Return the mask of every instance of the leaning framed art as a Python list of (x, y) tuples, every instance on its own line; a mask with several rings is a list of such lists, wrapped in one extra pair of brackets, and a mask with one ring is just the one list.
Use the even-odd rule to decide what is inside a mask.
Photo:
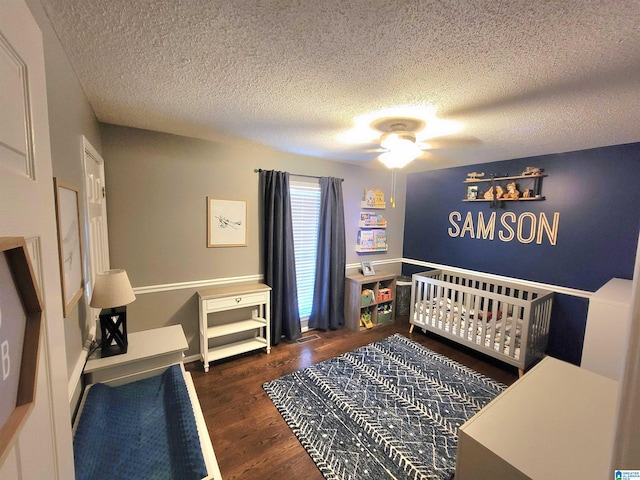
[(82, 264), (82, 249), (80, 231), (79, 210), (78, 189), (55, 178), (54, 183), (58, 238), (59, 258), (64, 317), (66, 318), (83, 294), (84, 278)]
[(240, 200), (231, 200), (215, 199), (207, 196), (207, 247), (228, 247), (247, 246), (247, 202)]

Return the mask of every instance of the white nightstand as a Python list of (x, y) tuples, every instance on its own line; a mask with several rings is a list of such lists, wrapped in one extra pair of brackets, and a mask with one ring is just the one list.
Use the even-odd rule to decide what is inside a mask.
[(95, 351), (88, 360), (84, 370), (86, 385), (101, 382), (108, 382), (113, 385), (120, 383), (126, 383), (131, 380), (133, 376), (140, 379), (153, 375), (159, 370), (176, 363), (182, 363), (184, 351), (188, 349), (188, 344), (181, 325), (174, 325), (166, 327), (128, 334), (128, 351), (124, 354), (100, 358), (100, 350)]

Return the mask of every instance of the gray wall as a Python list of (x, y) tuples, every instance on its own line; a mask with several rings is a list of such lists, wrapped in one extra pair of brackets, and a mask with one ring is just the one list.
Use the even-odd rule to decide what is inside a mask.
[[(26, 1), (43, 34), (52, 161), (54, 176), (78, 188), (81, 196), (80, 200), (81, 218), (84, 218), (85, 212), (82, 200), (84, 182), (83, 175), (83, 165), (82, 138), (83, 134), (100, 153), (101, 143), (99, 125), (64, 51), (47, 18), (39, 1), (35, 0)], [(89, 317), (88, 300), (83, 297), (64, 320), (67, 360), (67, 370), (69, 376), (82, 355), (83, 339), (87, 336), (89, 328), (94, 324)], [(86, 231), (82, 231), (84, 245), (86, 245)]]
[[(177, 283), (223, 279), (262, 274), (258, 206), (258, 175), (253, 170), (257, 168), (282, 170), (301, 174), (344, 178), (343, 186), (347, 232), (347, 263), (359, 263), (362, 259), (383, 262), (402, 258), (405, 188), (406, 176), (398, 174), (398, 201), (395, 209), (387, 208), (389, 251), (381, 254), (357, 255), (355, 249), (362, 191), (367, 187), (380, 187), (389, 195), (391, 182), (390, 170), (369, 168), (279, 152), (268, 148), (240, 144), (232, 145), (125, 127), (101, 124), (103, 156), (105, 161), (111, 267), (126, 269), (134, 289)], [(190, 344), (188, 355), (198, 354), (198, 313), (196, 289), (178, 285), (166, 291), (151, 293), (138, 293), (136, 301), (128, 307), (128, 328), (132, 332), (173, 324), (182, 324)], [(207, 248), (206, 217), (206, 196), (248, 201), (248, 243), (247, 247)], [(378, 268), (399, 272), (400, 264), (392, 263)]]

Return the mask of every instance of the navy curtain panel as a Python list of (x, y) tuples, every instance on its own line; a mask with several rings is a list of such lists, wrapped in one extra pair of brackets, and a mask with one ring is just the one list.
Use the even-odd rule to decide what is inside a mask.
[(262, 190), (263, 232), (264, 275), (265, 283), (272, 288), (271, 297), (271, 345), (277, 345), (283, 336), (287, 340), (292, 341), (301, 337), (301, 331), (297, 298), (295, 263), (289, 183), (289, 173), (276, 171), (260, 171)]
[(318, 234), (318, 245), (315, 280), (315, 291), (311, 315), (309, 319), (309, 327), (321, 330), (334, 330), (344, 326), (344, 306), (346, 253), (345, 230), (342, 184), (342, 179), (324, 177), (319, 180), (321, 191), (321, 201)]

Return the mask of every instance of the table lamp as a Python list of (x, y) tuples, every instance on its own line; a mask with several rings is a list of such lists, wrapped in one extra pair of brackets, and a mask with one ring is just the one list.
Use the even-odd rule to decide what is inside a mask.
[(106, 357), (126, 353), (128, 345), (126, 323), (126, 305), (133, 302), (136, 298), (125, 270), (121, 269), (115, 269), (106, 271), (97, 275), (95, 281), (90, 306), (102, 309), (99, 316), (101, 333), (101, 356)]

